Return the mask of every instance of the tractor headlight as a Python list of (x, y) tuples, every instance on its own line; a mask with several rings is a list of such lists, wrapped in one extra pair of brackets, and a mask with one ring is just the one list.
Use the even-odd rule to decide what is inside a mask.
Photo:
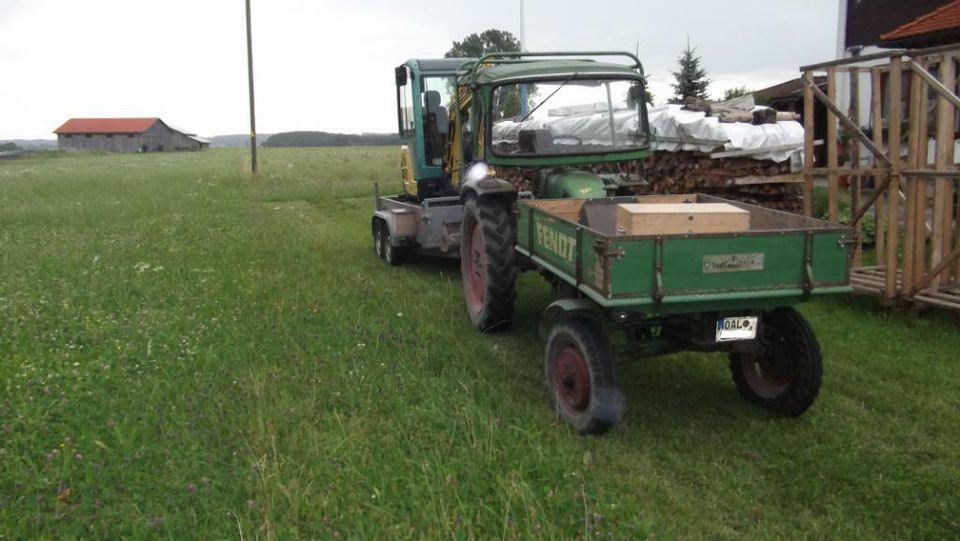
[(488, 176), (490, 169), (488, 165), (484, 162), (478, 162), (469, 166), (464, 176), (467, 182), (475, 182), (483, 179)]

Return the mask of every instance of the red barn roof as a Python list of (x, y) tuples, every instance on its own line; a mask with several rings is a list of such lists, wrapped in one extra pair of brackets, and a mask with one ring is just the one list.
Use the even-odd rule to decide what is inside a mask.
[(885, 41), (893, 41), (936, 32), (940, 32), (960, 28), (960, 0), (955, 0), (913, 20), (893, 30), (882, 35), (881, 39)]
[(53, 132), (57, 134), (100, 133), (112, 133), (135, 134), (145, 132), (158, 122), (163, 122), (158, 118), (76, 118), (70, 119)]

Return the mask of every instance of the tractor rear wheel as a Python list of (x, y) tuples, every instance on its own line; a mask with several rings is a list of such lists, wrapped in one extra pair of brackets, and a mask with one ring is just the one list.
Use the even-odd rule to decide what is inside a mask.
[(464, 213), (461, 224), (461, 274), (468, 313), (475, 328), (482, 333), (508, 329), (512, 322), (518, 270), (514, 248), (515, 238), (515, 226), (512, 208), (509, 202), (499, 198), (487, 197), (480, 198), (470, 197), (464, 205)]
[(730, 370), (738, 392), (743, 399), (766, 409), (789, 416), (800, 416), (816, 401), (822, 381), (822, 354), (813, 330), (805, 318), (793, 308), (785, 307), (765, 313), (761, 318), (757, 339), (760, 343), (760, 353), (730, 353)]
[(619, 388), (615, 362), (606, 337), (595, 323), (582, 319), (567, 319), (554, 325), (547, 342), (545, 354), (545, 373), (550, 401), (555, 411), (579, 434), (601, 434), (613, 427), (622, 417), (626, 404)]

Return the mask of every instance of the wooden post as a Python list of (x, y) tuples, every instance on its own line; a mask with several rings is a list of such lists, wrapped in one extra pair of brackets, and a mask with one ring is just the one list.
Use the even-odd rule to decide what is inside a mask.
[[(917, 221), (914, 240), (914, 277), (916, 281), (923, 278), (927, 270), (927, 235), (928, 179), (922, 176), (915, 179), (915, 202), (916, 206), (915, 217)], [(916, 124), (916, 157), (915, 162), (917, 170), (927, 169), (928, 143), (929, 139), (928, 134), (928, 84), (920, 77), (918, 95), (916, 99), (916, 113), (918, 117)], [(922, 59), (917, 59), (918, 65), (926, 69), (926, 62)]]
[(894, 300), (898, 294), (897, 282), (899, 230), (899, 196), (901, 163), (900, 150), (901, 121), (902, 115), (901, 105), (902, 93), (901, 75), (902, 71), (902, 60), (900, 56), (894, 56), (891, 60), (889, 70), (889, 122), (888, 139), (889, 157), (891, 164), (889, 173), (891, 177), (888, 194), (887, 223), (887, 237), (885, 259), (886, 270), (885, 274), (884, 295), (887, 300)]
[(812, 89), (814, 79), (812, 71), (804, 71), (803, 76), (803, 88), (804, 110), (803, 117), (805, 133), (804, 138), (804, 197), (803, 208), (805, 216), (810, 217), (813, 213), (813, 175), (812, 171), (814, 166), (814, 131), (815, 127), (814, 110), (814, 97)]
[[(954, 194), (953, 179), (940, 177), (935, 182), (933, 218), (933, 235), (931, 245), (931, 266), (934, 267), (942, 261), (943, 255), (951, 251), (953, 243), (953, 198)], [(954, 155), (954, 129), (955, 107), (941, 94), (937, 101), (937, 108), (935, 132), (936, 136), (936, 149), (935, 166), (938, 171), (953, 167)], [(942, 56), (939, 63), (939, 77), (944, 86), (952, 91), (955, 87), (954, 56), (948, 53)], [(943, 275), (934, 277), (930, 287), (937, 287), (944, 282), (952, 282), (952, 272), (948, 269)]]
[[(916, 267), (915, 261), (916, 255), (917, 228), (922, 218), (917, 216), (917, 212), (919, 195), (917, 191), (918, 178), (904, 178), (906, 183), (905, 190), (906, 197), (905, 204), (905, 224), (902, 279), (903, 283), (903, 293), (913, 290)], [(915, 170), (919, 168), (919, 122), (921, 114), (920, 101), (921, 103), (920, 77), (912, 72), (908, 72), (910, 80), (907, 123), (908, 129), (908, 162), (909, 168)]]
[[(878, 148), (882, 148), (883, 144), (882, 97), (882, 75), (879, 67), (873, 67), (871, 71), (871, 116), (873, 141)], [(884, 260), (885, 235), (884, 210), (885, 200), (882, 194), (874, 203), (875, 221), (875, 244), (876, 264), (882, 267)], [(874, 174), (873, 179), (873, 190), (879, 189), (880, 179)], [(873, 162), (875, 169), (878, 161), (874, 156)]]
[[(850, 104), (848, 114), (849, 119), (858, 126), (859, 124), (859, 68), (850, 68), (849, 72), (850, 82)], [(860, 207), (861, 201), (861, 175), (857, 172), (850, 174), (851, 204), (851, 215), (855, 214)], [(858, 269), (862, 264), (862, 220), (854, 225), (858, 241), (854, 248), (853, 261), (853, 267)], [(850, 154), (851, 168), (855, 171), (860, 170), (860, 141), (851, 140), (850, 147)]]
[[(827, 117), (827, 130), (825, 143), (827, 148), (827, 168), (834, 170), (838, 168), (837, 115), (828, 108)], [(838, 203), (839, 193), (839, 179), (837, 173), (828, 173), (829, 192), (828, 215), (830, 221), (835, 222), (839, 219)], [(827, 72), (827, 95), (831, 102), (836, 103), (836, 67), (828, 67)]]

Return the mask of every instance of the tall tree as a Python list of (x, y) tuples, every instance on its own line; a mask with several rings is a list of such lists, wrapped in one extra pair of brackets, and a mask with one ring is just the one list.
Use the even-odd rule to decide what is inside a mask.
[(520, 41), (509, 32), (495, 29), (490, 29), (478, 34), (474, 33), (467, 36), (461, 41), (454, 41), (450, 50), (445, 53), (445, 58), (478, 58), (488, 53), (495, 52), (514, 52), (520, 50)]
[(674, 102), (681, 102), (690, 96), (702, 99), (708, 99), (707, 92), (711, 80), (707, 77), (707, 73), (701, 64), (701, 58), (695, 54), (697, 48), (691, 47), (688, 39), (687, 45), (678, 60), (680, 70), (672, 73), (676, 82), (672, 84), (675, 93)]

